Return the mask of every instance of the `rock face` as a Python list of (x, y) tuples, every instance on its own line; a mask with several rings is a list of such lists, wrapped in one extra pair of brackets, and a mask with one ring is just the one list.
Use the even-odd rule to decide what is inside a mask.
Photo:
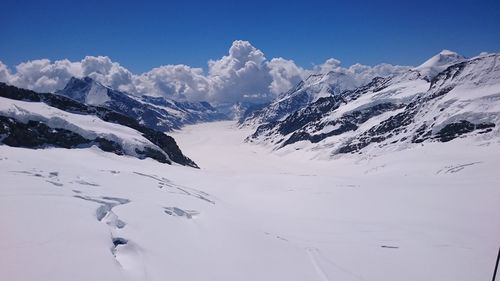
[(66, 148), (73, 148), (85, 144), (89, 144), (91, 141), (74, 132), (64, 129), (58, 128), (54, 129), (38, 121), (31, 120), (26, 123), (23, 123), (11, 118), (0, 116), (0, 135), (3, 135), (2, 143), (11, 146), (18, 147), (41, 148), (47, 146), (52, 146)]
[(292, 113), (301, 109), (323, 97), (329, 97), (337, 94), (345, 90), (356, 88), (359, 82), (355, 81), (351, 76), (341, 73), (331, 71), (325, 74), (316, 74), (309, 76), (306, 80), (301, 82), (288, 91), (282, 94), (273, 102), (269, 105), (261, 109), (252, 112), (240, 120), (240, 123), (247, 126), (252, 125), (280, 121), (286, 118)]
[[(154, 130), (140, 123), (133, 118), (103, 107), (84, 104), (64, 96), (47, 93), (39, 93), (10, 86), (0, 82), (0, 97), (6, 98), (5, 101), (14, 100), (36, 103), (43, 103), (51, 107), (75, 114), (96, 116), (103, 121), (127, 127), (136, 131), (156, 147), (146, 146), (135, 149), (133, 156), (141, 158), (151, 158), (163, 163), (171, 164), (173, 162), (187, 166), (198, 167), (193, 161), (184, 155), (177, 145), (174, 139), (160, 131)], [(96, 145), (104, 151), (111, 152), (120, 155), (129, 154), (120, 143), (113, 139), (97, 136), (91, 138), (82, 136), (79, 132), (44, 123), (36, 116), (27, 116), (22, 120), (5, 116), (6, 112), (0, 112), (0, 139), (3, 144), (14, 146), (32, 148), (38, 148), (50, 146), (68, 148)], [(71, 124), (71, 121), (62, 120), (62, 124)], [(78, 126), (65, 126), (70, 128)]]
[(108, 108), (138, 120), (142, 124), (153, 129), (163, 131), (169, 131), (180, 128), (184, 125), (189, 124), (227, 119), (227, 116), (219, 112), (207, 102), (183, 102), (170, 100), (162, 97), (143, 96), (139, 97), (133, 96), (126, 93), (114, 90), (103, 85), (91, 78), (87, 77), (81, 79), (72, 77), (64, 89), (56, 92), (56, 94), (68, 97), (81, 103)]
[[(291, 114), (306, 107), (310, 104), (317, 101), (322, 98), (326, 98), (339, 95), (348, 90), (353, 90), (361, 86), (370, 82), (372, 78), (376, 78), (374, 74), (367, 74), (362, 76), (356, 75), (354, 70), (350, 71), (336, 69), (323, 73), (313, 74), (288, 91), (283, 93), (274, 101), (267, 106), (261, 109), (252, 112), (240, 120), (241, 126), (254, 126), (271, 122), (282, 121)], [(388, 71), (386, 75), (397, 73), (401, 73), (408, 69), (407, 67), (401, 67), (400, 69)]]
[(373, 79), (370, 83), (352, 90), (345, 90), (316, 100), (297, 110), (283, 114), (271, 106), (262, 110), (273, 112), (281, 116), (287, 116), (282, 119), (262, 119), (254, 134), (248, 137), (247, 141), (259, 143), (271, 143), (278, 149), (289, 147), (297, 149), (305, 148), (326, 151), (331, 155), (346, 153), (362, 152), (364, 149), (389, 147), (393, 149), (405, 148), (412, 143), (419, 143), (427, 141), (447, 142), (459, 137), (475, 136), (480, 135), (487, 137), (499, 136), (500, 114), (500, 54), (489, 54), (467, 59), (449, 51), (443, 51), (422, 65), (407, 72), (393, 77)]

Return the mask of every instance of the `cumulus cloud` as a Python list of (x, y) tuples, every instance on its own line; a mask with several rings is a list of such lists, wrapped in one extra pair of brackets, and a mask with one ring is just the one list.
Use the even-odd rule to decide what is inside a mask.
[(30, 89), (42, 92), (51, 92), (55, 89), (63, 88), (69, 79), (73, 76), (81, 76), (81, 71), (78, 62), (71, 62), (68, 60), (60, 60), (53, 62), (47, 59), (41, 59), (39, 60), (35, 60), (22, 63), (16, 66), (16, 72), (11, 75), (9, 83), (19, 87)]
[(210, 81), (205, 77), (201, 68), (194, 68), (184, 65), (167, 65), (159, 67), (135, 77), (133, 81), (137, 93), (148, 95), (165, 96), (180, 100), (199, 101), (206, 100), (210, 87)]
[(267, 59), (263, 52), (246, 41), (237, 40), (233, 42), (229, 49), (228, 54), (219, 59), (209, 60), (207, 74), (200, 68), (195, 68), (185, 65), (164, 65), (141, 74), (135, 74), (106, 56), (87, 56), (80, 61), (72, 62), (66, 59), (53, 61), (46, 59), (35, 60), (24, 62), (16, 66), (14, 71), (9, 71), (6, 65), (0, 62), (0, 80), (16, 86), (42, 92), (53, 92), (63, 88), (72, 76), (79, 77), (88, 76), (112, 88), (138, 95), (151, 95), (168, 97), (179, 100), (198, 101), (206, 100), (218, 104), (242, 101), (254, 101), (259, 102), (271, 100), (281, 93), (288, 90), (313, 73), (322, 73), (335, 72), (347, 77), (349, 81), (357, 81), (353, 85), (366, 83), (377, 76), (386, 76), (406, 71), (408, 67), (383, 64), (372, 66), (356, 64), (346, 68), (342, 66), (339, 60), (331, 58), (311, 69), (305, 69), (295, 64), (293, 60), (282, 58)]
[(269, 73), (272, 77), (272, 81), (269, 87), (270, 92), (275, 95), (285, 92), (290, 89), (301, 81), (307, 78), (312, 72), (303, 69), (295, 64), (293, 60), (288, 60), (281, 58), (274, 58), (266, 64), (269, 69)]
[(314, 66), (315, 72), (322, 73), (327, 73), (333, 71), (340, 72), (344, 71), (340, 68), (341, 63), (342, 62), (334, 58), (328, 58), (323, 64), (315, 66), (315, 68)]
[(387, 64), (383, 63), (378, 65), (373, 66), (368, 66), (360, 64), (355, 64), (349, 67), (348, 70), (355, 78), (363, 81), (370, 80), (377, 76), (388, 76), (398, 74), (409, 70), (411, 68), (407, 66), (402, 66)]
[(402, 66), (387, 64), (381, 64), (373, 66), (364, 65), (357, 63), (346, 68), (342, 66), (341, 61), (334, 58), (328, 58), (323, 64), (313, 66), (313, 73), (331, 73), (329, 82), (338, 90), (352, 89), (363, 85), (370, 82), (374, 77), (385, 77), (402, 73), (407, 71), (412, 67), (406, 66)]
[(4, 64), (0, 61), (0, 82), (9, 82), (10, 80), (10, 72), (6, 65)]
[(210, 99), (222, 102), (228, 102), (229, 103), (244, 100), (268, 100), (272, 99), (272, 95), (269, 90), (269, 86), (272, 82), (272, 77), (265, 63), (266, 59), (262, 51), (258, 50), (247, 41), (236, 40), (229, 49), (229, 54), (218, 60), (210, 60), (208, 63), (208, 78), (211, 82), (211, 89), (209, 93)]
[(132, 82), (133, 77), (132, 73), (123, 67), (118, 63), (112, 62), (110, 58), (105, 56), (87, 56), (80, 62), (81, 68), (81, 72), (83, 76), (87, 76), (92, 78), (114, 89), (135, 93), (136, 91), (133, 83)]

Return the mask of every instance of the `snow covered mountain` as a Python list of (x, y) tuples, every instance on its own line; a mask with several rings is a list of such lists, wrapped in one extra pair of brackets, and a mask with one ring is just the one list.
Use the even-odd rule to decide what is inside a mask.
[[(461, 136), (474, 136), (482, 138), (499, 137), (500, 115), (500, 66), (498, 62), (500, 54), (489, 54), (467, 59), (449, 51), (443, 51), (420, 66), (400, 75), (386, 78), (375, 78), (368, 84), (355, 89), (339, 92), (334, 95), (322, 97), (295, 112), (288, 112), (288, 116), (282, 120), (263, 123), (247, 140), (253, 142), (270, 144), (276, 148), (320, 150), (322, 154), (331, 155), (384, 148), (393, 149), (401, 149), (412, 144), (428, 141), (446, 142)], [(278, 112), (272, 106), (264, 110)]]
[(337, 67), (324, 73), (319, 72), (312, 74), (303, 81), (299, 82), (296, 86), (281, 94), (272, 102), (267, 106), (261, 109), (250, 112), (240, 120), (241, 127), (253, 127), (265, 123), (279, 121), (283, 120), (292, 113), (301, 109), (323, 97), (329, 97), (337, 95), (347, 90), (352, 90), (369, 82), (374, 78), (378, 76), (390, 77), (404, 72), (410, 67), (400, 66), (396, 68), (386, 68), (382, 65), (378, 72), (362, 72), (363, 65), (354, 65), (348, 69)]
[(123, 92), (117, 91), (105, 86), (89, 77), (86, 77), (81, 79), (72, 77), (63, 90), (56, 91), (56, 94), (65, 96), (86, 104), (105, 107), (129, 116), (137, 120), (142, 124), (150, 128), (163, 131), (170, 131), (174, 129), (178, 129), (184, 125), (189, 124), (227, 119), (227, 116), (219, 112), (207, 102), (188, 102), (176, 101), (161, 97), (145, 96), (137, 97)]
[(0, 82), (0, 142), (9, 146), (33, 148), (57, 147), (68, 148), (81, 148), (95, 145), (103, 151), (140, 158), (151, 158), (163, 163), (171, 164), (175, 162), (182, 165), (197, 167), (195, 163), (183, 154), (172, 137), (138, 123), (135, 119), (103, 107), (83, 104), (63, 96), (45, 93), (39, 93), (10, 86)]
[(424, 78), (430, 81), (438, 74), (444, 70), (448, 67), (452, 65), (466, 60), (464, 56), (459, 55), (458, 53), (447, 50), (443, 50), (438, 54), (432, 57), (422, 64), (414, 69), (414, 70), (419, 72)]
[(353, 77), (339, 72), (331, 71), (325, 74), (314, 74), (309, 76), (306, 80), (301, 82), (288, 91), (282, 94), (273, 102), (264, 108), (252, 112), (240, 122), (245, 126), (250, 126), (258, 124), (282, 120), (292, 113), (323, 97), (328, 97), (336, 94), (348, 89), (354, 89), (360, 82), (355, 80)]

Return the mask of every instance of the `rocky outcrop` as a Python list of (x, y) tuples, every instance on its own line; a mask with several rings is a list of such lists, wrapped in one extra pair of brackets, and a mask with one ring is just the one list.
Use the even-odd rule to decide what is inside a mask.
[[(92, 115), (96, 116), (104, 121), (117, 124), (131, 128), (141, 133), (145, 138), (162, 150), (157, 152), (153, 149), (146, 147), (142, 150), (137, 150), (136, 153), (142, 158), (149, 157), (163, 163), (170, 163), (172, 161), (185, 166), (198, 167), (194, 162), (183, 154), (173, 138), (160, 131), (154, 130), (140, 123), (133, 118), (103, 107), (87, 105), (63, 96), (46, 93), (38, 93), (0, 83), (0, 96), (10, 99), (33, 102), (42, 102), (52, 107), (73, 113), (85, 115)], [(96, 144), (102, 150), (119, 154), (124, 154), (123, 150), (118, 143), (103, 138), (87, 139), (74, 132), (59, 128), (53, 128), (41, 122), (30, 121), (23, 123), (13, 119), (2, 116), (2, 142), (7, 145), (25, 147), (36, 148), (46, 146), (51, 146), (69, 148), (92, 145)]]
[(448, 51), (444, 51), (420, 66), (397, 76), (373, 79), (370, 83), (352, 90), (347, 90), (317, 100), (298, 110), (289, 113), (285, 119), (262, 123), (246, 141), (258, 143), (262, 142), (274, 144), (277, 150), (302, 142), (312, 143), (315, 150), (326, 148), (333, 154), (359, 152), (372, 144), (376, 147), (397, 146), (405, 147), (409, 144), (430, 141), (447, 142), (459, 137), (474, 136), (480, 134), (488, 134), (498, 127), (500, 120), (498, 105), (500, 94), (496, 89), (500, 89), (500, 54), (490, 54), (468, 59)]

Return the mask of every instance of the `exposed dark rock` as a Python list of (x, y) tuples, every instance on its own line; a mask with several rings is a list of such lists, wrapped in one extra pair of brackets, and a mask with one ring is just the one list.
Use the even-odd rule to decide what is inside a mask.
[[(12, 99), (34, 102), (42, 102), (59, 109), (76, 114), (89, 115), (95, 115), (104, 121), (118, 124), (132, 128), (142, 133), (144, 137), (163, 150), (173, 162), (183, 165), (199, 168), (194, 162), (183, 154), (173, 138), (159, 131), (147, 127), (141, 124), (135, 119), (106, 108), (82, 104), (72, 99), (63, 96), (46, 93), (37, 93), (33, 91), (19, 88), (0, 83), (0, 96)], [(100, 138), (93, 140), (86, 140), (96, 144), (105, 151), (116, 153), (121, 155), (123, 152), (119, 144)], [(162, 160), (163, 158), (154, 153), (148, 152), (144, 152), (145, 157), (154, 156), (152, 158), (164, 163), (171, 163), (168, 159)], [(50, 145), (61, 147), (66, 147), (55, 143), (50, 143)], [(8, 141), (15, 143), (12, 136)], [(53, 129), (57, 131), (62, 129)], [(35, 147), (33, 146), (24, 146), (27, 147)], [(83, 141), (82, 144), (88, 142)]]
[(117, 237), (113, 237), (112, 240), (114, 247), (116, 247), (120, 245), (126, 245), (128, 242), (128, 240), (124, 238)]
[(123, 149), (120, 144), (117, 143), (113, 141), (105, 139), (106, 138), (97, 137), (94, 141), (101, 150), (114, 153), (118, 155), (123, 155)]
[(406, 107), (404, 111), (393, 116), (392, 116), (371, 128), (367, 131), (363, 133), (350, 143), (343, 146), (338, 149), (336, 153), (345, 153), (356, 152), (372, 143), (378, 143), (383, 141), (393, 136), (398, 134), (404, 130), (406, 126), (412, 124), (414, 117), (416, 113), (416, 103), (411, 103)]
[[(326, 142), (325, 146), (334, 148), (333, 154), (340, 153), (361, 153), (361, 150), (371, 144), (375, 144), (379, 147), (390, 145), (398, 145), (403, 142), (418, 143), (429, 141), (437, 141), (446, 142), (469, 133), (484, 134), (491, 132), (498, 122), (494, 111), (474, 112), (475, 108), (467, 106), (468, 100), (459, 96), (460, 92), (456, 88), (463, 90), (498, 84), (500, 80), (498, 63), (500, 53), (480, 56), (470, 59), (457, 55), (449, 61), (443, 59), (445, 64), (434, 69), (422, 69), (418, 67), (395, 76), (383, 78), (377, 77), (367, 84), (352, 90), (332, 92), (331, 96), (303, 105), (297, 110), (286, 111), (289, 107), (279, 107), (289, 102), (285, 98), (292, 97), (300, 101), (301, 94), (308, 96), (303, 83), (299, 83), (296, 87), (279, 98), (268, 107), (259, 111), (266, 117), (286, 116), (281, 119), (270, 119), (253, 117), (254, 124), (261, 124), (247, 140), (256, 140), (260, 142), (270, 142), (279, 149), (299, 141), (317, 143), (331, 136), (340, 135), (339, 142)], [(498, 95), (493, 94), (487, 97), (470, 98), (471, 103), (477, 103), (483, 107), (486, 102), (498, 102)], [(315, 84), (316, 89), (324, 89), (331, 86), (331, 80), (314, 80), (323, 84)], [(459, 120), (445, 126), (436, 133), (436, 122), (448, 122)], [(482, 121), (491, 118), (491, 122), (485, 121), (475, 125), (471, 120), (476, 120), (478, 116)], [(388, 118), (371, 119), (383, 113), (387, 113)]]
[(239, 124), (243, 124), (244, 121), (251, 118), (260, 112), (270, 104), (271, 103), (261, 103), (257, 104), (248, 104), (240, 106), (245, 108), (244, 109), (243, 113), (239, 116), (238, 121)]
[(164, 154), (157, 150), (149, 148), (150, 147), (145, 147), (144, 150), (135, 149), (136, 153), (142, 156), (142, 157), (139, 158), (151, 158), (157, 160), (158, 162), (165, 163), (171, 163), (166, 157)]
[(271, 122), (258, 126), (255, 133), (250, 136), (250, 140), (252, 138), (256, 138), (262, 135), (264, 135), (270, 133), (273, 128), (279, 124), (279, 122), (275, 121), (276, 122)]
[(442, 142), (447, 142), (456, 138), (462, 135), (475, 131), (475, 130), (488, 129), (495, 127), (495, 124), (491, 123), (486, 123), (474, 124), (468, 121), (464, 120), (460, 120), (459, 122), (453, 123), (448, 124), (439, 131), (433, 138), (437, 139)]
[(430, 138), (432, 132), (431, 130), (427, 130), (428, 128), (429, 127), (425, 124), (423, 124), (415, 131), (415, 135), (412, 138), (412, 142), (415, 143), (420, 143)]
[(40, 122), (31, 120), (26, 123), (23, 123), (11, 118), (0, 116), (0, 134), (2, 143), (10, 146), (32, 148), (42, 148), (48, 146), (67, 148), (73, 148), (83, 144), (89, 144), (91, 141), (74, 132), (63, 129), (52, 128)]
[[(283, 146), (299, 141), (308, 140), (313, 143), (319, 142), (328, 137), (342, 134), (348, 131), (353, 131), (357, 130), (358, 126), (373, 117), (381, 114), (387, 111), (399, 108), (399, 106), (391, 103), (382, 103), (365, 109), (351, 112), (344, 115), (340, 118), (327, 123), (316, 123), (314, 127), (314, 131), (321, 131), (326, 126), (330, 125), (337, 126), (337, 128), (329, 132), (312, 135), (304, 131), (300, 131), (293, 133), (291, 137), (283, 143)], [(323, 113), (329, 112), (327, 111)]]
[[(106, 87), (93, 80), (92, 78), (86, 77), (81, 79), (72, 77), (63, 90), (56, 92), (56, 94), (71, 98), (81, 103), (88, 103), (113, 110), (130, 117), (147, 127), (164, 132), (179, 128), (184, 125), (202, 121), (214, 121), (228, 119), (225, 115), (220, 113), (207, 102), (187, 102), (175, 101), (160, 97), (145, 96), (139, 97), (135, 97), (123, 92), (114, 90)], [(88, 100), (89, 93), (93, 87), (97, 88), (101, 90), (100, 95), (106, 95), (106, 100), (102, 101), (96, 105), (93, 100)], [(176, 110), (180, 114), (172, 114), (168, 110)]]
[(391, 78), (389, 77), (375, 77), (372, 81), (367, 84), (357, 88), (353, 90), (349, 90), (342, 92), (342, 96), (347, 97), (348, 97), (350, 101), (355, 100), (358, 98), (362, 95), (370, 91), (375, 92), (381, 91), (390, 85)]
[(281, 122), (279, 123), (277, 131), (282, 135), (286, 135), (304, 127), (306, 125), (313, 121), (319, 120), (324, 114), (333, 110), (339, 107), (341, 103), (346, 102), (343, 98), (339, 96), (333, 96), (321, 98), (309, 106), (302, 110), (296, 112), (291, 115)]
[[(113, 141), (99, 137), (93, 140), (87, 139), (78, 134), (68, 130), (57, 128), (52, 128), (41, 122), (31, 120), (26, 123), (23, 123), (11, 118), (0, 116), (0, 131), (1, 143), (15, 147), (33, 148), (58, 147), (67, 148), (88, 147), (95, 144), (103, 151), (110, 152), (120, 155), (125, 154), (121, 145)], [(171, 164), (171, 161), (160, 151), (147, 147), (143, 150), (136, 150), (136, 153), (142, 156), (141, 159), (146, 158), (151, 158), (157, 160), (158, 162)]]

